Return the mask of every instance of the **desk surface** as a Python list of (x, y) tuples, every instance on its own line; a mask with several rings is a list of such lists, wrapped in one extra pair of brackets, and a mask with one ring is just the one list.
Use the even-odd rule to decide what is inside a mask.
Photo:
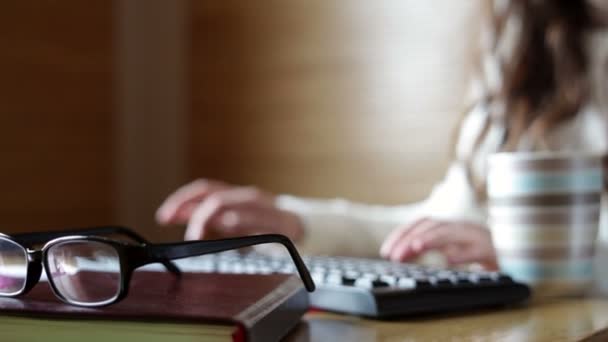
[(479, 312), (448, 316), (440, 316), (387, 322), (323, 313), (308, 313), (304, 322), (287, 340), (292, 341), (447, 341), (565, 341), (608, 341), (608, 298), (603, 299), (569, 299), (547, 300), (523, 307)]

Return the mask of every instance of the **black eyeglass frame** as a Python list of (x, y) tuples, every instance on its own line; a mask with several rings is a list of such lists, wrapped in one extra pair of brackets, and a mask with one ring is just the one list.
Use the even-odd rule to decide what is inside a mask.
[(55, 238), (49, 241), (39, 250), (29, 249), (11, 236), (0, 233), (0, 239), (8, 240), (22, 247), (27, 257), (27, 269), (25, 285), (21, 291), (11, 294), (0, 294), (3, 297), (14, 297), (26, 294), (39, 282), (43, 267), (49, 275), (48, 253), (49, 249), (59, 244), (67, 242), (85, 242), (90, 241), (105, 244), (111, 247), (116, 251), (119, 258), (120, 272), (120, 281), (117, 295), (105, 301), (91, 303), (76, 301), (66, 297), (57, 288), (52, 277), (48, 275), (48, 281), (53, 292), (57, 297), (68, 304), (87, 307), (99, 307), (117, 303), (128, 295), (131, 278), (134, 271), (138, 268), (151, 263), (166, 263), (170, 260), (209, 254), (261, 244), (274, 243), (280, 243), (286, 248), (293, 260), (306, 289), (310, 292), (314, 291), (315, 285), (306, 266), (294, 245), (287, 237), (277, 234), (266, 234), (215, 240), (204, 240), (157, 244), (143, 244), (135, 245), (98, 236), (75, 235)]
[[(79, 236), (121, 235), (128, 238), (140, 244), (149, 244), (149, 241), (132, 229), (122, 226), (109, 225), (107, 226), (100, 226), (80, 228), (74, 228), (58, 230), (21, 233), (9, 235), (11, 238), (27, 249), (32, 249), (34, 245), (40, 244), (44, 244), (54, 239), (61, 237), (78, 235)], [(168, 271), (176, 275), (180, 275), (181, 271), (177, 265), (170, 260), (161, 260), (160, 263), (162, 263)]]

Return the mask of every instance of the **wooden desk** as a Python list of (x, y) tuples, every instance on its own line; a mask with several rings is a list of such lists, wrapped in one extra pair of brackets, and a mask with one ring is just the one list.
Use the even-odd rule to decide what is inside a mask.
[(309, 313), (305, 318), (305, 322), (286, 340), (299, 342), (304, 341), (328, 341), (332, 342), (345, 341), (514, 341), (608, 341), (608, 298), (602, 299), (564, 299), (540, 302), (524, 307), (446, 316), (440, 316), (385, 322), (324, 313)]

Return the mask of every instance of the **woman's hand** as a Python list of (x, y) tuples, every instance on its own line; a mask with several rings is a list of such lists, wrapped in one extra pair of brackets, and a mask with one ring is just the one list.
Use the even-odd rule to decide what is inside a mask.
[(188, 224), (184, 239), (190, 240), (231, 237), (264, 233), (277, 233), (285, 235), (295, 241), (302, 235), (302, 228), (299, 218), (293, 213), (278, 209), (275, 205), (275, 196), (253, 187), (243, 187), (230, 185), (222, 182), (202, 179), (192, 182), (180, 188), (168, 197), (157, 211), (156, 218), (159, 223), (164, 225), (175, 224)]
[(497, 269), (496, 257), (492, 242), (490, 231), (485, 227), (474, 223), (445, 221), (424, 218), (411, 224), (400, 227), (394, 230), (383, 243), (380, 253), (383, 257), (396, 261), (407, 261), (417, 257), (430, 250), (438, 250), (442, 252), (450, 265), (470, 263), (479, 263), (487, 269)]

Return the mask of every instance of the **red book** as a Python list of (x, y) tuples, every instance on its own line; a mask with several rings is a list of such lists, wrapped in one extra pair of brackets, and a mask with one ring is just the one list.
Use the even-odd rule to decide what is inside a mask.
[(136, 340), (150, 336), (171, 338), (184, 337), (203, 339), (242, 341), (275, 341), (280, 339), (296, 326), (308, 307), (308, 295), (299, 277), (291, 275), (266, 275), (187, 273), (178, 278), (168, 273), (141, 271), (133, 274), (128, 296), (120, 302), (103, 308), (85, 308), (65, 304), (55, 297), (47, 283), (40, 282), (28, 295), (16, 298), (0, 298), (0, 329), (3, 340), (26, 340), (35, 336), (37, 330), (39, 335), (67, 340), (79, 336), (85, 341), (95, 341), (102, 336), (106, 338), (131, 336)]

